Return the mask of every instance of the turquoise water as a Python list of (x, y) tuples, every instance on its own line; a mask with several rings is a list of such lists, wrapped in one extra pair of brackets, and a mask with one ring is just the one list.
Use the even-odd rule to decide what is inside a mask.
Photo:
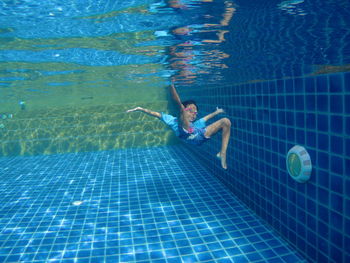
[(166, 147), (147, 148), (86, 153), (23, 157), (0, 158), (1, 211), (0, 226), (0, 262), (167, 262), (305, 262), (297, 253), (268, 226), (244, 205), (190, 155), (184, 159), (184, 147)]
[[(0, 245), (0, 261), (71, 261), (218, 262), (304, 262), (349, 262), (350, 226), (350, 72), (350, 5), (348, 0), (234, 1), (209, 0), (163, 1), (26, 1), (0, 1), (0, 143), (2, 199)], [(221, 143), (220, 133), (200, 148), (169, 146), (179, 143), (168, 128), (157, 120), (141, 114), (125, 115), (125, 110), (138, 106), (176, 114), (167, 89), (170, 79), (174, 81), (182, 99), (196, 99), (200, 109), (199, 117), (213, 112), (218, 105), (232, 122), (231, 139), (228, 151), (228, 171), (223, 171), (215, 158)], [(305, 146), (311, 156), (313, 167), (310, 181), (299, 185), (288, 175), (285, 165), (286, 152), (295, 145)]]
[[(154, 101), (145, 90), (166, 98), (162, 88), (168, 84), (171, 75), (180, 86), (223, 85), (235, 83), (245, 83), (275, 79), (349, 71), (349, 2), (341, 0), (332, 0), (313, 3), (306, 1), (270, 1), (266, 2), (214, 1), (151, 1), (139, 0), (111, 2), (107, 1), (68, 1), (64, 3), (53, 1), (3, 1), (0, 12), (0, 40), (1, 46), (0, 71), (1, 113), (18, 111), (20, 101), (26, 102), (28, 109), (45, 109), (55, 107), (63, 108), (69, 105), (94, 105)], [(139, 94), (132, 93), (136, 88)]]
[[(124, 114), (126, 109), (140, 105), (146, 106), (158, 111), (166, 111), (172, 108), (166, 87), (172, 75), (178, 83), (195, 83), (201, 74), (221, 78), (220, 73), (214, 73), (225, 67), (223, 61), (227, 56), (218, 45), (224, 41), (222, 28), (227, 27), (234, 12), (233, 3), (204, 3), (196, 1), (186, 3), (186, 7), (178, 7), (174, 1), (165, 2), (159, 1), (90, 2), (70, 1), (63, 3), (47, 1), (33, 3), (29, 1), (19, 3), (7, 1), (2, 4), (0, 16), (1, 29), (0, 34), (1, 51), (0, 66), (0, 114), (1, 140), (0, 155), (7, 156), (60, 153), (173, 144), (173, 139), (165, 128), (147, 120), (150, 125), (145, 124), (136, 114), (132, 117)], [(222, 12), (217, 20), (208, 11), (210, 7), (215, 7), (214, 12)], [(202, 42), (197, 34), (209, 34)]]

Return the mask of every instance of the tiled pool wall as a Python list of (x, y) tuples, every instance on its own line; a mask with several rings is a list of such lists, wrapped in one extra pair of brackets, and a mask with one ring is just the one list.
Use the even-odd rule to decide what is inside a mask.
[[(193, 150), (194, 154), (242, 200), (260, 216), (276, 229), (281, 235), (293, 245), (311, 262), (350, 262), (350, 100), (350, 72), (333, 74), (274, 80), (220, 87), (211, 87), (188, 90), (179, 88), (179, 93), (183, 99), (193, 98), (198, 101), (200, 114), (204, 115), (214, 110), (216, 106), (223, 107), (232, 122), (231, 138), (228, 154), (228, 172), (221, 169), (214, 155), (219, 151), (221, 136), (217, 135), (207, 144)], [(305, 146), (312, 159), (313, 169), (310, 180), (306, 183), (298, 183), (289, 176), (286, 167), (286, 154), (293, 145)]]

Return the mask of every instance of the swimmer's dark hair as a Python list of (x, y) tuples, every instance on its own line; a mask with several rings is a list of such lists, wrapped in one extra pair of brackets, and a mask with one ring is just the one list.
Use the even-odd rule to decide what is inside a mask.
[(193, 100), (187, 100), (183, 102), (182, 103), (185, 108), (189, 105), (192, 104), (194, 104), (197, 108), (197, 112), (199, 110), (197, 105), (195, 101)]

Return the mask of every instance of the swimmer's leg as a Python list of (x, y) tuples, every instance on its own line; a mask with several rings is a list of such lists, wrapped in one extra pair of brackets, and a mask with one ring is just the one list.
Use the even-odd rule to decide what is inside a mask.
[(219, 120), (208, 126), (206, 129), (205, 137), (209, 138), (210, 137), (215, 134), (219, 131), (222, 130), (222, 141), (221, 148), (220, 152), (216, 155), (221, 161), (221, 164), (222, 168), (227, 169), (226, 154), (229, 141), (230, 137), (231, 121), (227, 118), (223, 118)]

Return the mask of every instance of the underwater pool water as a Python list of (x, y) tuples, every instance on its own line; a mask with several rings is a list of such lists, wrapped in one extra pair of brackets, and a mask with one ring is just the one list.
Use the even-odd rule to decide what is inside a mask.
[[(46, 261), (83, 262), (324, 262), (338, 263), (350, 261), (350, 107), (350, 4), (348, 0), (307, 1), (303, 0), (236, 1), (232, 0), (145, 0), (92, 1), (88, 0), (4, 1), (0, 2), (0, 182), (1, 186), (0, 231), (0, 261), (11, 262)], [(231, 139), (228, 151), (228, 171), (222, 170), (215, 156), (220, 146), (220, 136), (215, 136), (200, 148), (189, 148), (180, 143), (164, 124), (141, 113), (125, 114), (126, 109), (142, 106), (160, 112), (177, 113), (166, 89), (173, 80), (182, 99), (196, 99), (200, 118), (221, 106), (232, 123)], [(286, 153), (295, 145), (304, 146), (310, 154), (313, 169), (309, 182), (299, 185), (289, 177), (285, 165)]]
[(306, 262), (283, 240), (268, 226), (231, 193), (214, 177), (209, 173), (181, 146), (158, 147), (95, 152), (26, 157), (4, 157), (0, 159), (1, 212), (0, 227), (0, 262), (291, 262)]

